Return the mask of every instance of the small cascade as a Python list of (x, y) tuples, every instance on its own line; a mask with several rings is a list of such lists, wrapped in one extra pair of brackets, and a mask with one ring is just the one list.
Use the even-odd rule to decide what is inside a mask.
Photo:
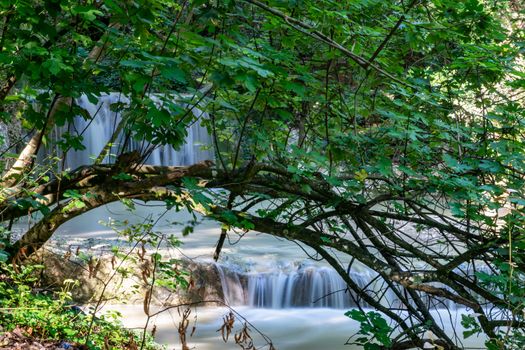
[[(84, 150), (69, 150), (64, 160), (66, 167), (74, 169), (82, 165), (88, 165), (92, 163), (93, 157), (97, 157), (111, 138), (121, 119), (121, 112), (117, 106), (129, 104), (129, 99), (121, 94), (117, 93), (110, 93), (99, 96), (97, 104), (92, 103), (85, 94), (76, 100), (77, 105), (87, 111), (92, 118), (88, 120), (78, 116), (70, 126), (55, 129), (55, 138), (58, 139), (66, 131), (74, 135), (79, 133), (83, 138)], [(201, 119), (207, 118), (207, 114), (193, 107), (192, 112), (197, 119), (187, 130), (187, 136), (183, 145), (177, 151), (168, 145), (156, 147), (144, 163), (152, 165), (190, 165), (204, 160), (213, 159), (213, 152), (209, 147), (213, 143), (207, 130), (201, 124)], [(128, 150), (144, 149), (149, 145), (145, 142), (134, 140), (128, 146)], [(110, 153), (115, 153), (118, 149), (121, 137), (115, 143)]]
[[(359, 306), (366, 308), (371, 307), (361, 296), (348, 290), (346, 284), (339, 274), (332, 267), (320, 266), (300, 266), (293, 269), (275, 266), (268, 271), (263, 272), (245, 271), (239, 266), (231, 264), (227, 265), (214, 264), (220, 280), (225, 303), (232, 305), (243, 305), (258, 308), (267, 308), (276, 309), (306, 307), (319, 308), (334, 308), (338, 309), (353, 308)], [(378, 279), (376, 273), (368, 269), (364, 269), (360, 271), (350, 271), (349, 276), (353, 282), (375, 299), (380, 298), (380, 303), (389, 308), (402, 309), (406, 307), (400, 301), (392, 289), (386, 288), (385, 284)], [(422, 302), (430, 309), (456, 309), (457, 305), (449, 299), (437, 297), (431, 297), (423, 293), (420, 297)], [(410, 304), (415, 307), (416, 303), (409, 297)], [(440, 288), (446, 288), (446, 286), (435, 284)]]
[(246, 299), (244, 284), (245, 286), (245, 278), (241, 283), (242, 274), (234, 270), (230, 269), (224, 268), (217, 264), (215, 265), (220, 278), (221, 285), (224, 299), (224, 302), (229, 305), (245, 305), (247, 298)]
[(310, 267), (288, 273), (280, 272), (261, 274), (253, 274), (248, 276), (248, 304), (255, 307), (276, 308), (305, 307), (305, 306), (318, 307), (344, 308), (351, 306), (352, 300), (346, 289), (346, 284), (338, 274), (332, 269), (325, 267)]
[[(300, 267), (293, 271), (284, 271), (280, 270), (265, 272), (240, 272), (238, 267), (226, 267), (217, 263), (216, 268), (220, 277), (225, 303), (232, 305), (245, 305), (258, 308), (271, 308), (276, 309), (300, 307), (347, 308), (357, 306), (357, 301), (363, 306), (368, 306), (360, 298), (347, 290), (345, 283), (333, 268), (312, 266)], [(362, 287), (366, 286), (372, 279), (367, 273), (351, 273), (352, 279)]]

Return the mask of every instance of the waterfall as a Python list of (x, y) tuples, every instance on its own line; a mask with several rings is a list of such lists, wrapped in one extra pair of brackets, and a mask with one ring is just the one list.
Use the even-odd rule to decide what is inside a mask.
[[(267, 272), (244, 271), (240, 266), (229, 264), (214, 264), (220, 280), (225, 303), (229, 305), (242, 305), (257, 308), (266, 308), (277, 309), (302, 307), (348, 309), (357, 307), (370, 308), (369, 304), (363, 300), (362, 296), (348, 290), (345, 282), (342, 278), (333, 268), (324, 266), (300, 266), (292, 270), (284, 270), (277, 264)], [(350, 271), (349, 278), (374, 299), (379, 300), (382, 305), (391, 308), (400, 309), (407, 308), (400, 301), (392, 289), (386, 287), (374, 271), (367, 269), (360, 271)], [(429, 309), (456, 309), (457, 305), (448, 299), (420, 294), (421, 301), (426, 304)], [(416, 306), (415, 301), (409, 298), (409, 302), (412, 306)], [(435, 284), (440, 288), (448, 288), (443, 285)]]
[(216, 263), (216, 268), (219, 275), (223, 294), (225, 303), (231, 305), (242, 305), (246, 304), (247, 297), (246, 299), (244, 284), (241, 280), (242, 275), (236, 271), (230, 269), (224, 268), (217, 264)]
[(280, 308), (301, 307), (307, 306), (316, 307), (324, 307), (343, 308), (352, 306), (352, 300), (346, 289), (346, 285), (340, 276), (332, 269), (325, 267), (309, 267), (304, 269), (287, 273), (281, 272), (276, 272), (261, 274), (255, 274), (248, 276), (248, 305), (256, 307)]
[[(59, 139), (66, 131), (73, 135), (82, 134), (85, 150), (69, 150), (64, 160), (66, 167), (74, 169), (79, 166), (91, 164), (94, 157), (97, 157), (113, 134), (121, 120), (121, 112), (118, 105), (125, 105), (129, 103), (129, 99), (118, 92), (100, 95), (97, 103), (92, 103), (85, 94), (75, 101), (77, 105), (87, 111), (92, 118), (86, 119), (79, 116), (75, 118), (74, 122), (69, 126), (55, 129), (55, 139)], [(197, 119), (187, 130), (187, 136), (182, 146), (177, 151), (169, 145), (158, 146), (145, 161), (146, 164), (157, 165), (190, 165), (204, 160), (213, 159), (212, 141), (210, 135), (201, 123), (202, 119), (207, 118), (207, 113), (193, 107), (192, 112)], [(145, 142), (134, 140), (127, 147), (129, 151), (143, 149), (149, 145)], [(111, 153), (116, 153), (122, 140), (122, 135), (111, 148)]]
[[(344, 309), (357, 306), (357, 301), (362, 306), (368, 306), (361, 298), (347, 290), (346, 284), (336, 271), (329, 267), (306, 266), (290, 271), (284, 271), (277, 268), (273, 271), (263, 272), (241, 272), (239, 267), (215, 264), (220, 279), (225, 302), (230, 305), (245, 305), (258, 308), (271, 308), (275, 309), (301, 307), (316, 307)], [(372, 276), (367, 273), (351, 272), (351, 277), (360, 287), (364, 287), (372, 281)]]

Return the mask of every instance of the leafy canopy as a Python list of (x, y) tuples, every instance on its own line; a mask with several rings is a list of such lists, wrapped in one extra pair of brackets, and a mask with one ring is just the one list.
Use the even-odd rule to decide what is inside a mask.
[[(472, 309), (475, 315), (464, 324), (487, 335), (491, 348), (501, 348), (510, 336), (499, 327), (516, 325), (514, 347), (519, 349), (523, 340), (523, 259), (522, 254), (525, 160), (523, 134), (525, 72), (523, 68), (523, 7), (516, 1), (475, 0), (351, 1), (308, 0), (170, 1), (37, 1), (0, 1), (3, 26), (0, 48), (2, 118), (8, 122), (15, 117), (36, 139), (36, 144), (59, 145), (54, 157), (84, 148), (83, 130), (75, 130), (75, 118), (97, 120), (74, 101), (83, 95), (95, 103), (103, 93), (120, 92), (124, 100), (112, 106), (123, 117), (107, 147), (95, 162), (112, 176), (100, 175), (99, 170), (54, 172), (56, 159), (18, 168), (2, 197), (7, 220), (37, 209), (45, 214), (42, 223), (29, 230), (22, 242), (44, 242), (51, 234), (41, 229), (46, 221), (58, 224), (66, 220), (44, 196), (57, 189), (57, 199), (74, 204), (67, 211), (79, 214), (105, 202), (123, 198), (165, 199), (169, 207), (184, 204), (216, 218), (228, 228), (254, 229), (309, 244), (346, 279), (349, 288), (395, 323), (392, 328), (376, 313), (353, 312), (348, 315), (368, 323), (362, 331), (386, 346), (407, 342), (420, 346), (426, 330), (430, 329), (448, 349), (460, 346), (429, 313), (426, 299), (434, 309), (445, 299)], [(193, 181), (124, 165), (119, 160), (133, 140), (143, 142), (138, 159), (143, 162), (155, 146), (181, 146), (189, 128), (199, 117), (212, 136), (216, 175), (203, 175), (197, 167), (187, 170)], [(384, 289), (392, 291), (410, 319), (384, 305), (372, 289), (354, 284), (331, 252), (343, 252), (377, 272)], [(191, 112), (196, 108), (209, 113), (207, 119)], [(52, 137), (54, 125), (68, 130)], [(41, 171), (54, 171), (51, 177), (41, 177)], [(215, 187), (226, 191), (207, 191)]]

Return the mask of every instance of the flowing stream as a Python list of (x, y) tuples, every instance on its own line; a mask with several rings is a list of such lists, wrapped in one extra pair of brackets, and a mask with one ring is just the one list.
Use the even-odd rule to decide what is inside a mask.
[[(358, 324), (345, 316), (343, 312), (356, 307), (359, 297), (348, 292), (342, 278), (330, 267), (321, 261), (314, 261), (307, 256), (313, 252), (305, 246), (301, 248), (295, 243), (255, 232), (249, 232), (238, 242), (226, 242), (216, 267), (224, 296), (224, 302), (232, 307), (252, 325), (252, 335), (256, 346), (264, 345), (264, 340), (257, 334), (256, 329), (270, 337), (277, 349), (304, 350), (333, 349), (358, 349), (354, 346), (344, 345), (348, 338), (358, 331)], [(98, 221), (106, 221), (110, 218), (138, 222), (149, 216), (156, 217), (164, 210), (161, 203), (145, 204), (138, 203), (136, 212), (130, 214), (121, 203), (111, 203), (69, 221), (59, 228), (54, 238), (54, 242), (79, 243), (91, 245), (114, 241), (116, 234)], [(84, 96), (78, 100), (79, 105), (96, 117), (91, 123), (79, 118), (72, 127), (83, 132), (85, 150), (68, 153), (65, 166), (73, 169), (83, 164), (89, 164), (92, 157), (98, 155), (120, 121), (121, 116), (109, 108), (113, 104), (127, 101), (117, 94), (109, 94), (101, 97), (98, 105), (92, 104)], [(181, 232), (182, 224), (191, 219), (188, 213), (168, 212), (157, 224), (156, 230), (177, 234), (183, 243), (177, 254), (182, 258), (188, 258), (205, 263), (210, 263), (220, 231), (218, 224), (205, 219), (196, 227), (194, 232), (183, 238)], [(151, 164), (166, 165), (186, 165), (214, 157), (210, 149), (211, 139), (198, 120), (189, 128), (185, 144), (177, 151), (167, 146), (156, 149), (146, 161)], [(217, 331), (222, 324), (222, 316), (229, 310), (222, 307), (203, 306), (193, 310), (190, 320), (197, 323), (195, 334), (187, 340), (192, 349), (237, 349), (232, 340), (225, 344)], [(180, 348), (178, 340), (177, 323), (180, 316), (173, 309), (154, 318), (150, 324), (155, 324), (157, 328), (156, 339), (171, 348)], [(131, 327), (143, 327), (146, 318), (141, 305), (115, 305), (106, 307), (122, 312), (124, 325)], [(450, 331), (454, 326), (461, 335), (461, 310), (453, 310), (450, 316), (443, 309), (434, 311)], [(354, 281), (362, 287), (373, 282), (375, 274), (366, 268), (357, 266), (349, 272)], [(387, 292), (382, 301), (387, 305), (395, 305), (395, 298)], [(135, 142), (128, 149), (139, 149), (148, 145)], [(195, 117), (206, 118), (205, 114), (194, 110)], [(349, 261), (349, 257), (341, 256), (343, 263)], [(57, 135), (65, 130), (56, 129)], [(361, 301), (362, 308), (368, 306)]]

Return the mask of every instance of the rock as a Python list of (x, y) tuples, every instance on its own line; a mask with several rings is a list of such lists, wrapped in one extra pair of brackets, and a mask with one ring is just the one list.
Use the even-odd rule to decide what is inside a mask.
[[(43, 265), (44, 269), (40, 275), (42, 284), (44, 288), (57, 290), (73, 277), (79, 282), (72, 285), (71, 293), (74, 302), (82, 304), (90, 304), (95, 303), (100, 299), (123, 303), (143, 303), (144, 297), (150, 288), (150, 276), (152, 269), (150, 260), (133, 259), (129, 257), (124, 263), (111, 254), (107, 254), (87, 260), (76, 255), (47, 250), (41, 250), (32, 260)], [(178, 268), (189, 272), (188, 280), (189, 286), (188, 290), (179, 288), (175, 290), (161, 286), (155, 286), (151, 301), (152, 305), (174, 305), (182, 303), (198, 303), (204, 301), (222, 301), (224, 297), (219, 274), (214, 264), (210, 263), (198, 263), (191, 261), (182, 261)]]

